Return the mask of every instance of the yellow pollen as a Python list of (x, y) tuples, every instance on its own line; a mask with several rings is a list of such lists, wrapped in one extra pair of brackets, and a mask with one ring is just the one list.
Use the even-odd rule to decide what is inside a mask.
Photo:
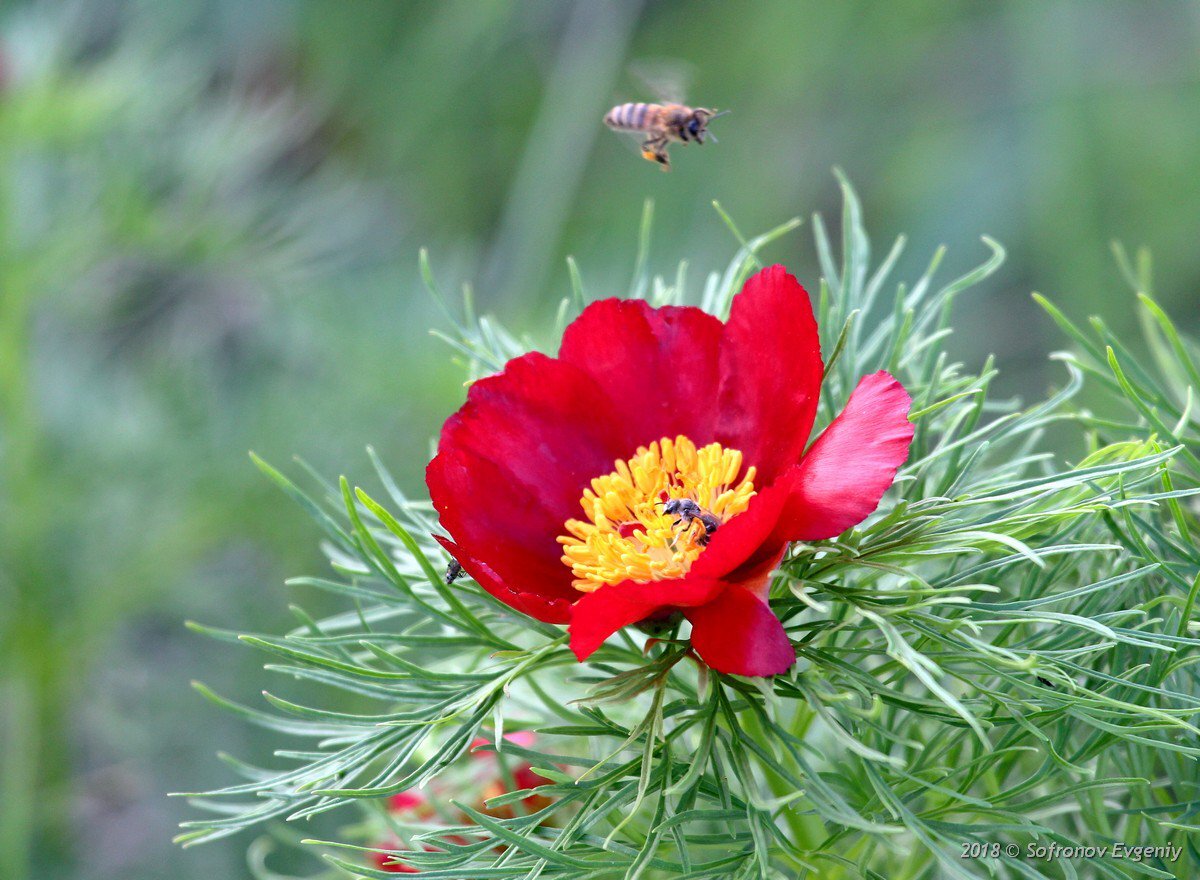
[(743, 460), (742, 452), (713, 443), (699, 449), (683, 435), (665, 438), (638, 449), (630, 459), (615, 461), (613, 472), (593, 479), (581, 498), (584, 519), (568, 519), (558, 540), (563, 546), (562, 561), (573, 570), (575, 588), (586, 593), (622, 581), (648, 582), (682, 577), (705, 548), (708, 529), (701, 520), (664, 512), (665, 501), (680, 499), (692, 501), (719, 524), (746, 510), (754, 492), (755, 467), (749, 467), (739, 481)]

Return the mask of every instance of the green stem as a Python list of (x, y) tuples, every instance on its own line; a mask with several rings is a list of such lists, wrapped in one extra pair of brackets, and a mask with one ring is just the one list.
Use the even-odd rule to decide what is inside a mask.
[[(805, 796), (795, 800), (784, 807), (782, 813), (793, 841), (798, 848), (811, 851), (829, 836), (824, 824), (816, 814), (804, 811), (811, 806)], [(741, 717), (742, 725), (750, 736), (762, 744), (771, 741), (755, 712), (744, 712)], [(768, 788), (774, 797), (782, 797), (793, 791), (793, 785), (769, 768), (764, 768), (764, 775)], [(792, 723), (793, 730), (799, 729), (802, 733), (811, 722), (813, 714), (806, 706), (798, 706), (797, 717)]]
[[(63, 810), (46, 810), (45, 803), (65, 792), (69, 773), (69, 747), (65, 723), (69, 659), (55, 632), (68, 629), (56, 568), (63, 559), (50, 538), (55, 525), (50, 492), (39, 482), (45, 471), (44, 436), (33, 390), (31, 344), (35, 287), (30, 257), (18, 248), (11, 233), (13, 211), (6, 178), (0, 173), (0, 552), (13, 601), (0, 622), (0, 669), (4, 670), (0, 683), (8, 724), (1, 729), (0, 790), (0, 873), (7, 880), (24, 880), (31, 875), (35, 838), (44, 827), (49, 837), (39, 845), (61, 850), (68, 846), (67, 821)], [(0, 169), (11, 168), (10, 154), (0, 146)], [(38, 822), (38, 813), (53, 817), (48, 824)]]

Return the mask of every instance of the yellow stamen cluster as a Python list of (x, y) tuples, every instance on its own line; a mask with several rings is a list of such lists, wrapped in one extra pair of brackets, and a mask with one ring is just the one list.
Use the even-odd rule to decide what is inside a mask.
[(664, 502), (673, 499), (691, 499), (721, 523), (746, 510), (754, 493), (755, 468), (750, 466), (738, 481), (743, 463), (742, 452), (713, 443), (698, 449), (691, 440), (683, 435), (661, 440), (639, 448), (631, 459), (615, 461), (615, 472), (593, 479), (580, 500), (586, 519), (569, 519), (565, 524), (566, 533), (558, 538), (564, 549), (563, 561), (575, 573), (574, 588), (587, 592), (626, 580), (647, 582), (682, 577), (704, 549), (705, 525), (697, 519), (686, 525), (679, 516), (664, 513)]

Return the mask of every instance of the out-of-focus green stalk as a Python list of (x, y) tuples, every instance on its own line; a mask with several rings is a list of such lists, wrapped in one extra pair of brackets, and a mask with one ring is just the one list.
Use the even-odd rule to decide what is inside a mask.
[(63, 602), (59, 571), (64, 551), (55, 546), (57, 497), (44, 479), (54, 471), (35, 391), (33, 344), (35, 307), (41, 291), (39, 254), (22, 245), (14, 227), (18, 209), (13, 189), (20, 162), (13, 144), (0, 142), (0, 560), (9, 604), (0, 620), (0, 692), (5, 698), (4, 715), (8, 720), (0, 729), (0, 878), (19, 880), (32, 876), (39, 846), (61, 852), (69, 848), (69, 812), (65, 803), (71, 771), (68, 713), (77, 692), (69, 674), (86, 639), (74, 607)]
[[(0, 622), (0, 654), (5, 672), (0, 688), (5, 704), (0, 775), (0, 876), (20, 880), (28, 876), (35, 813), (39, 806), (36, 791), (42, 758), (38, 721), (47, 698), (46, 671), (53, 661), (39, 633), (43, 624), (37, 596), (37, 535), (40, 530), (36, 478), (38, 471), (37, 417), (31, 395), (29, 375), (29, 345), (31, 297), (20, 255), (15, 251), (10, 225), (9, 180), (0, 176), (0, 512), (0, 555), (15, 600)], [(0, 170), (9, 166), (10, 149), (0, 151)]]

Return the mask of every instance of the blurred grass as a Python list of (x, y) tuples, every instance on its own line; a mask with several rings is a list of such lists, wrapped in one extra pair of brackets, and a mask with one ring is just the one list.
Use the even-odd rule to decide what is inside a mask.
[[(983, 231), (1006, 243), (1011, 259), (987, 296), (962, 309), (956, 351), (973, 362), (997, 352), (1005, 390), (1036, 397), (1046, 389), (1045, 349), (1062, 343), (1027, 297), (1034, 286), (1076, 315), (1101, 311), (1117, 334), (1134, 329), (1132, 305), (1108, 253), (1112, 237), (1154, 249), (1160, 303), (1194, 334), (1200, 273), (1196, 204), (1200, 198), (1200, 7), (1193, 3), (873, 3), (533, 2), (168, 2), (8, 3), (0, 11), (0, 497), (0, 877), (139, 877), (247, 877), (241, 840), (180, 854), (167, 843), (181, 808), (160, 793), (212, 782), (217, 743), (255, 746), (251, 733), (213, 714), (185, 685), (199, 671), (222, 692), (245, 698), (251, 659), (186, 634), (181, 619), (276, 629), (286, 599), (281, 578), (320, 569), (311, 529), (245, 460), (250, 447), (278, 462), (297, 452), (326, 474), (366, 471), (366, 442), (417, 490), (430, 436), (461, 396), (444, 351), (422, 331), (437, 320), (417, 281), (416, 248), (428, 244), (442, 285), (472, 282), (480, 305), (548, 340), (554, 305), (569, 283), (563, 256), (576, 255), (591, 297), (627, 286), (642, 200), (656, 199), (653, 270), (687, 257), (698, 272), (723, 264), (733, 244), (709, 205), (715, 197), (748, 232), (836, 203), (829, 167), (839, 163), (856, 183), (880, 234), (950, 245), (949, 272), (979, 261)], [(661, 174), (597, 121), (611, 103), (645, 97), (630, 62), (677, 58), (696, 71), (689, 98), (735, 112), (719, 122), (719, 146), (677, 149), (672, 174)], [(815, 283), (816, 271), (785, 241), (773, 252)]]

